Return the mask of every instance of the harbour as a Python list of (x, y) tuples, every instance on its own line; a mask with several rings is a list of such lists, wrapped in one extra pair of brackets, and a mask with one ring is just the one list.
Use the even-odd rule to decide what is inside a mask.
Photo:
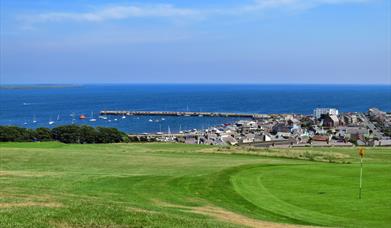
[[(0, 125), (13, 125), (33, 129), (41, 127), (53, 128), (57, 126), (71, 124), (110, 127), (116, 128), (130, 134), (154, 133), (164, 131), (170, 127), (172, 133), (196, 129), (200, 130), (235, 122), (244, 119), (250, 120), (259, 119), (264, 119), (266, 115), (277, 115), (285, 113), (310, 115), (315, 107), (326, 107), (331, 106), (337, 108), (342, 112), (366, 112), (368, 108), (375, 107), (387, 111), (391, 110), (389, 86), (309, 86), (303, 85), (292, 87), (281, 85), (215, 85), (211, 86), (189, 85), (86, 85), (78, 87), (47, 89), (9, 89), (1, 91), (0, 101), (2, 105), (0, 115)], [(327, 96), (328, 93), (338, 94), (338, 96)], [(360, 100), (360, 102), (350, 102), (353, 100)], [(235, 90), (235, 96), (231, 92)], [(373, 94), (374, 89), (377, 93)]]
[(196, 117), (194, 116), (203, 117), (227, 117), (248, 118), (254, 118), (252, 119), (261, 118), (265, 116), (266, 115), (261, 114), (243, 113), (239, 113), (217, 112), (191, 112), (187, 111), (183, 112), (167, 111), (115, 111), (109, 110), (111, 111), (105, 111), (105, 110), (100, 112), (101, 117), (102, 116), (114, 115), (123, 116), (191, 116)]

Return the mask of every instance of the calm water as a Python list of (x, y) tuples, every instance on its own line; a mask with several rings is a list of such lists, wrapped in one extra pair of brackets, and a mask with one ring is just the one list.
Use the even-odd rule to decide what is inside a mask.
[[(49, 120), (56, 121), (53, 126), (72, 123), (71, 113), (75, 113), (77, 117), (81, 114), (91, 115), (91, 111), (95, 113), (95, 119), (100, 110), (134, 110), (157, 111), (196, 111), (253, 113), (294, 113), (311, 114), (313, 109), (317, 107), (335, 107), (342, 111), (366, 111), (371, 107), (377, 107), (386, 111), (391, 111), (391, 86), (356, 86), (282, 85), (87, 85), (79, 87), (48, 89), (25, 89), (1, 90), (0, 103), (0, 125), (15, 125), (34, 128), (39, 127), (48, 127)], [(204, 128), (237, 120), (232, 118), (184, 117), (165, 117), (165, 121), (158, 117), (137, 117), (131, 116), (124, 119), (117, 117), (111, 117), (111, 122), (98, 119), (96, 123), (77, 119), (76, 124), (89, 124), (95, 126), (105, 126), (116, 127), (124, 131), (136, 133), (166, 131), (169, 126), (172, 132), (188, 129)], [(37, 123), (31, 123), (35, 115)], [(149, 123), (149, 118), (155, 121)], [(119, 118), (115, 122), (114, 118)]]

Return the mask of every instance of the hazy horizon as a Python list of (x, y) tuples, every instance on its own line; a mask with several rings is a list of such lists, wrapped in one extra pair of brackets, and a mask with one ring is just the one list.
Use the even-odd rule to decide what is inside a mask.
[(52, 86), (50, 85), (57, 86), (62, 86), (60, 85), (69, 86), (90, 86), (88, 85), (95, 86), (103, 86), (108, 85), (106, 86), (114, 85), (112, 86), (131, 85), (152, 85), (150, 86), (157, 85), (185, 85), (216, 86), (232, 85), (247, 86), (269, 86), (267, 85), (274, 86), (387, 86), (391, 86), (391, 84), (368, 84), (370, 83), (362, 84), (354, 84), (342, 83), (338, 84), (316, 83), (242, 83), (238, 82), (226, 83), (207, 83), (209, 82), (202, 83), (170, 82), (166, 83), (162, 82), (153, 83), (155, 82), (136, 83), (126, 82), (122, 83), (120, 82), (112, 83), (106, 82), (94, 83), (90, 83), (85, 83), (1, 83), (0, 87), (3, 86)]

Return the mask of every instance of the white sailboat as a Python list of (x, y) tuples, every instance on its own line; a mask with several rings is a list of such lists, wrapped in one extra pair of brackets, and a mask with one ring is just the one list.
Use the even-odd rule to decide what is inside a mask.
[(96, 122), (98, 120), (96, 119), (95, 119), (93, 115), (95, 114), (92, 112), (91, 113), (91, 119), (88, 121), (92, 122)]
[(179, 126), (179, 133), (182, 134), (183, 133), (181, 123)]
[(159, 126), (159, 132), (158, 132), (155, 134), (162, 135), (163, 134), (162, 129), (162, 127), (160, 123)]
[(36, 116), (34, 114), (33, 118), (32, 123), (37, 123)]
[(124, 119), (126, 119), (125, 113), (121, 118)]
[(55, 122), (50, 119), (52, 118), (49, 118), (49, 122), (48, 123), (49, 125), (53, 125)]
[(57, 117), (57, 121), (61, 120), (60, 119), (60, 114), (58, 114)]

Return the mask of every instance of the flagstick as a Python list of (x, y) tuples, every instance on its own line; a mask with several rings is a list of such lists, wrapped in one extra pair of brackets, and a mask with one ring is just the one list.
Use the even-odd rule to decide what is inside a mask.
[(361, 156), (360, 162), (361, 160), (360, 164), (361, 163), (360, 174), (360, 178), (359, 193), (359, 199), (361, 199), (362, 185), (362, 180), (363, 166), (363, 159)]

